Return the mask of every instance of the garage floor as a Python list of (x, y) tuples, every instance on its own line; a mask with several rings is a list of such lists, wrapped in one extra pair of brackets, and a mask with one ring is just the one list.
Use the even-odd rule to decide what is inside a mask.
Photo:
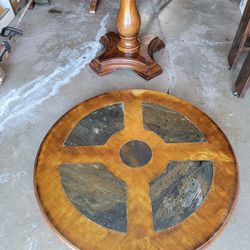
[[(119, 70), (103, 78), (97, 77), (87, 64), (96, 54), (100, 48), (98, 40), (107, 30), (115, 30), (115, 18), (120, 1), (101, 1), (96, 15), (88, 14), (88, 1), (53, 0), (51, 6), (38, 6), (26, 15), (20, 27), (24, 32), (24, 36), (15, 43), (10, 59), (0, 63), (8, 77), (0, 89), (0, 215), (0, 249), (34, 250), (69, 249), (45, 223), (37, 204), (33, 188), (33, 166), (40, 143), (51, 126), (67, 111), (78, 103), (96, 95), (116, 89), (143, 88), (168, 92), (190, 102), (208, 114), (223, 130), (232, 144), (238, 159), (241, 181), (241, 190), (237, 207), (232, 219), (220, 237), (208, 249), (244, 250), (249, 248), (250, 223), (249, 200), (250, 187), (249, 183), (250, 173), (248, 166), (250, 146), (250, 115), (250, 97), (248, 93), (245, 99), (238, 99), (231, 94), (238, 70), (227, 71), (227, 55), (240, 20), (239, 3), (235, 0), (174, 0), (170, 1), (152, 0), (138, 1), (142, 19), (141, 35), (150, 33), (158, 36), (166, 42), (166, 49), (156, 54), (155, 59), (164, 67), (164, 74), (147, 82), (131, 71)], [(48, 13), (51, 8), (58, 8), (62, 13)]]

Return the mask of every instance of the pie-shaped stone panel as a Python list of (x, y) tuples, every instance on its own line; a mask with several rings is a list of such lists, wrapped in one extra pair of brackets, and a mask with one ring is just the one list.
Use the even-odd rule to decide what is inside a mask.
[(206, 198), (212, 182), (213, 176), (213, 161), (171, 161), (168, 165), (164, 172), (150, 183), (150, 193), (152, 204), (152, 209), (154, 225), (155, 230), (158, 231), (173, 227), (184, 220), (198, 209)]
[(187, 118), (178, 112), (174, 110), (158, 105), (150, 103), (143, 103), (142, 106), (143, 115), (143, 119), (144, 129), (152, 131), (158, 135), (167, 143), (182, 143), (187, 142), (185, 143), (196, 142), (202, 142), (206, 141), (203, 135), (196, 126), (191, 123)]
[(65, 146), (81, 146), (100, 145), (104, 145), (109, 138), (114, 134), (119, 131), (121, 131), (124, 127), (124, 107), (122, 103), (111, 105), (97, 110), (91, 113), (87, 116), (82, 119), (72, 131), (68, 137), (65, 142)]
[(104, 227), (122, 232), (127, 232), (126, 203), (126, 183), (120, 180), (110, 173), (106, 167), (102, 164), (97, 163), (95, 164), (62, 164), (60, 167), (60, 173), (62, 185), (67, 196), (71, 203), (84, 215), (96, 223)]

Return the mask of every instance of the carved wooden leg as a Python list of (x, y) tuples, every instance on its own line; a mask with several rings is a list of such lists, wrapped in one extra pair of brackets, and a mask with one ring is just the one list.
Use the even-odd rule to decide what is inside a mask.
[(141, 23), (140, 16), (136, 4), (136, 0), (120, 0), (120, 7), (117, 18), (117, 26), (119, 34), (112, 32), (110, 32), (101, 38), (100, 42), (104, 45), (105, 51), (103, 54), (93, 60), (90, 64), (91, 67), (98, 75), (103, 76), (119, 68), (129, 68), (133, 70), (138, 74), (147, 80), (149, 80), (157, 76), (162, 73), (162, 68), (157, 64), (153, 58), (153, 53), (165, 47), (165, 43), (158, 38), (146, 37), (139, 39), (138, 35)]
[(88, 12), (93, 13), (95, 13), (97, 8), (98, 2), (98, 0), (90, 0), (90, 11)]

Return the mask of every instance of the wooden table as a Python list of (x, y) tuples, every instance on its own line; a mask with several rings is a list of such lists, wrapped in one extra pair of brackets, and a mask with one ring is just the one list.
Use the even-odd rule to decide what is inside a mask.
[(156, 63), (153, 57), (153, 53), (165, 47), (164, 42), (157, 37), (155, 38), (150, 37), (138, 38), (138, 34), (140, 29), (141, 23), (140, 15), (137, 8), (136, 0), (120, 0), (120, 8), (117, 17), (117, 22), (118, 34), (113, 32), (109, 32), (101, 38), (100, 42), (104, 45), (105, 49), (104, 53), (93, 60), (90, 64), (91, 67), (98, 75), (103, 76), (119, 68), (129, 68), (135, 71), (139, 75), (147, 80), (149, 80), (157, 76), (162, 73), (162, 69), (160, 65)]
[(110, 92), (83, 102), (64, 115), (51, 129), (44, 140), (37, 156), (34, 178), (37, 199), (47, 221), (62, 240), (77, 249), (131, 250), (146, 249), (200, 249), (212, 242), (228, 221), (235, 205), (239, 185), (236, 161), (232, 148), (223, 133), (208, 116), (188, 103), (173, 96), (146, 90), (127, 90)]

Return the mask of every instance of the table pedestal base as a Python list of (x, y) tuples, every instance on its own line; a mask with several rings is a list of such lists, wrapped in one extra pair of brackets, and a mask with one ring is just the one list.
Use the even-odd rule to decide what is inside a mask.
[(101, 55), (93, 60), (90, 64), (91, 68), (100, 76), (103, 76), (110, 73), (115, 70), (121, 68), (129, 68), (142, 77), (147, 80), (149, 80), (161, 74), (162, 70), (161, 66), (154, 61), (153, 57), (153, 53), (160, 50), (165, 47), (164, 42), (157, 37), (152, 39), (152, 37), (145, 37), (140, 40), (140, 51), (136, 53), (129, 54), (123, 52), (119, 50), (117, 45), (120, 39), (119, 35), (113, 32), (109, 32), (104, 36), (100, 39), (100, 43), (102, 43), (105, 48), (105, 52)]

